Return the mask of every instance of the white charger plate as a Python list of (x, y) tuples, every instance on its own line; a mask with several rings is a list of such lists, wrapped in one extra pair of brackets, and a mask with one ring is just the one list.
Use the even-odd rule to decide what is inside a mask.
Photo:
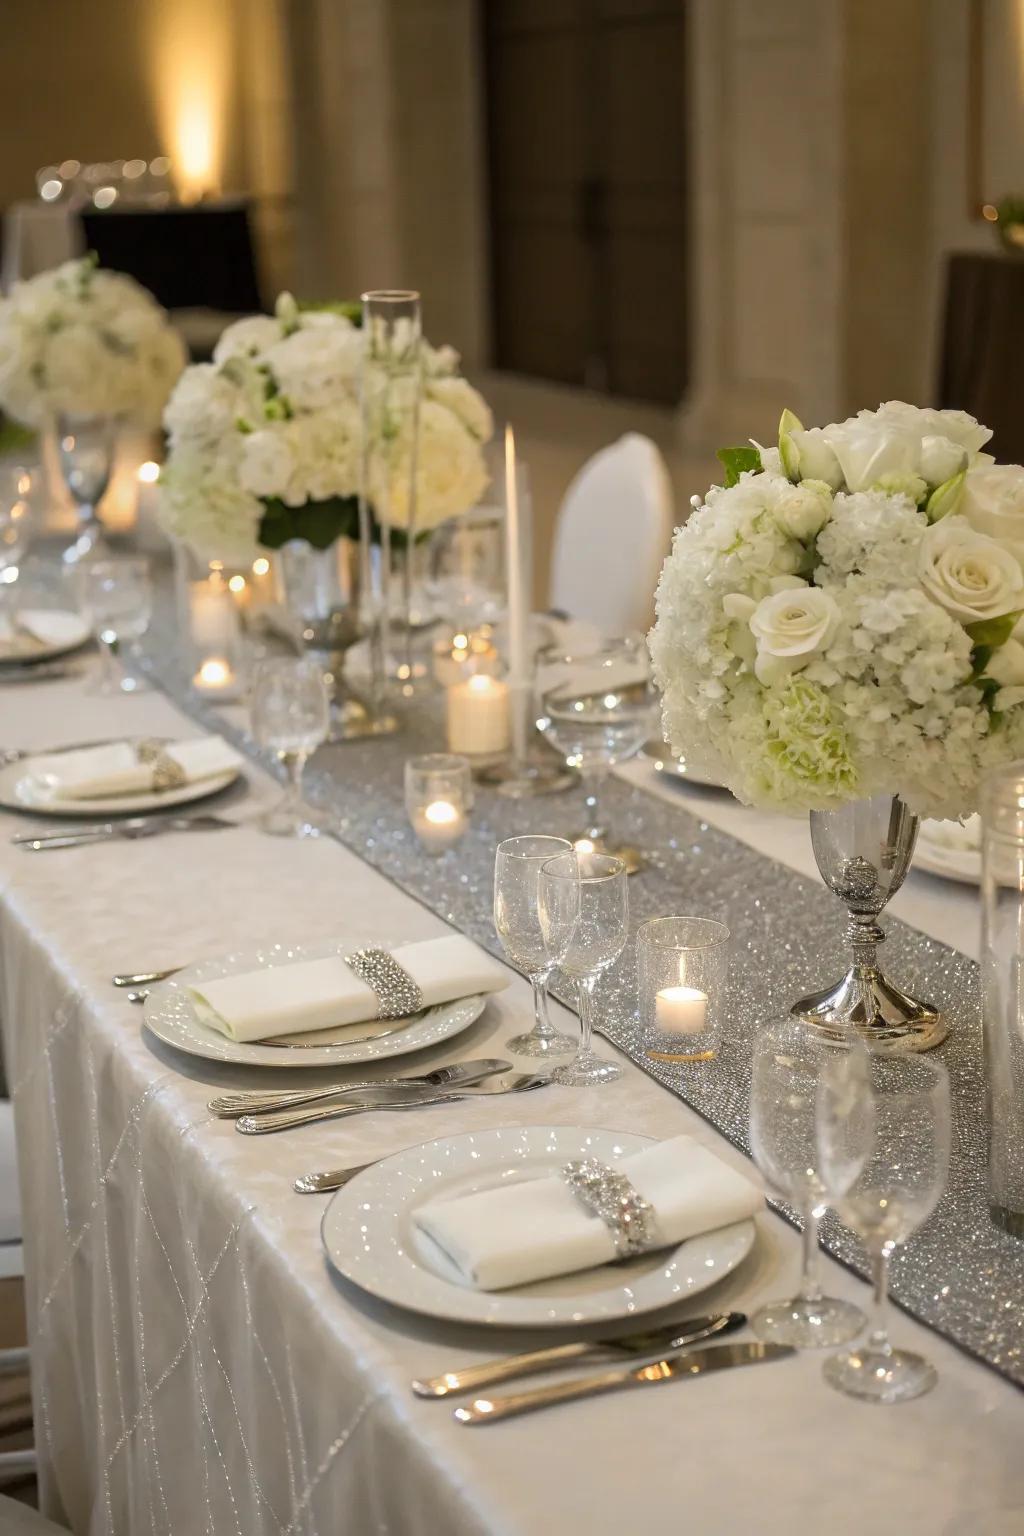
[(977, 849), (952, 847), (929, 836), (928, 829), (929, 823), (924, 822), (920, 830), (911, 867), (954, 882), (976, 886), (981, 885), (981, 852)]
[[(159, 1040), (192, 1056), (241, 1065), (282, 1068), (355, 1065), (414, 1052), (445, 1041), (467, 1029), (482, 1013), (488, 999), (483, 995), (473, 995), (427, 1009), (423, 1016), (392, 1034), (358, 1044), (343, 1040), (320, 1045), (268, 1045), (234, 1041), (201, 1021), (187, 990), (190, 986), (259, 969), (347, 953), (352, 947), (352, 942), (330, 941), (317, 944), (277, 944), (256, 950), (245, 951), (189, 966), (151, 990), (144, 1007), (144, 1025)], [(373, 1027), (370, 1021), (365, 1026), (353, 1025), (346, 1032), (355, 1037)]]
[[(76, 819), (83, 822), (95, 820), (97, 816), (135, 815), (190, 804), (221, 792), (240, 778), (241, 768), (228, 769), (219, 774), (166, 791), (81, 799), (60, 799), (40, 790), (31, 777), (34, 758), (28, 757), (0, 767), (0, 806), (34, 815)], [(58, 756), (60, 749), (51, 749), (38, 756)]]
[(413, 1223), (414, 1212), (425, 1203), (546, 1176), (559, 1170), (570, 1160), (593, 1156), (608, 1163), (651, 1144), (653, 1137), (591, 1128), (532, 1126), (474, 1131), (409, 1148), (371, 1166), (335, 1193), (323, 1216), (321, 1232), (327, 1256), (338, 1273), (378, 1298), (435, 1318), (505, 1327), (562, 1327), (626, 1318), (670, 1306), (711, 1287), (734, 1269), (750, 1251), (757, 1233), (753, 1218), (636, 1258), (497, 1292), (480, 1291), (467, 1287), (445, 1255)]
[(70, 621), (67, 638), (61, 642), (48, 644), (27, 639), (24, 646), (13, 647), (4, 639), (0, 637), (0, 668), (7, 666), (22, 667), (55, 659), (78, 650), (88, 642), (91, 636), (90, 626), (76, 613), (59, 609), (60, 617)]

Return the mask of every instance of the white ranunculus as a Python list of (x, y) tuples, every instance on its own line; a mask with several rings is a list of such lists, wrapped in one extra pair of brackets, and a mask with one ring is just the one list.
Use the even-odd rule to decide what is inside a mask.
[(438, 401), (458, 417), (475, 438), (481, 441), (488, 441), (493, 432), (493, 418), (490, 409), (477, 390), (466, 380), (460, 377), (441, 376), (426, 380), (425, 391), (427, 397)]
[(948, 437), (937, 435), (925, 435), (921, 442), (920, 474), (929, 486), (936, 487), (943, 484), (965, 468), (968, 456), (965, 447)]
[(223, 331), (214, 349), (213, 357), (214, 363), (221, 364), (233, 357), (256, 357), (282, 338), (282, 325), (277, 319), (263, 315), (253, 315), (235, 322)]
[(834, 450), (826, 438), (824, 430), (820, 428), (801, 429), (792, 432), (791, 437), (798, 454), (798, 467), (801, 480), (814, 479), (821, 481), (834, 490), (843, 484), (843, 473)]
[(329, 326), (299, 329), (264, 351), (262, 362), (269, 368), (282, 393), (294, 407), (304, 410), (316, 410), (343, 396), (358, 375), (362, 356), (361, 333), (340, 316), (331, 316), (335, 323)]
[(239, 480), (242, 487), (251, 494), (261, 498), (285, 497), (295, 468), (295, 458), (285, 434), (271, 426), (246, 435), (242, 441)]
[(838, 460), (847, 489), (852, 492), (868, 490), (888, 476), (911, 476), (917, 473), (920, 456), (920, 439), (911, 431), (900, 426), (855, 418), (846, 422), (826, 427), (823, 432)]
[(948, 613), (964, 624), (1000, 617), (1024, 607), (1024, 576), (1016, 557), (998, 542), (976, 531), (962, 516), (948, 517), (927, 529), (922, 539), (919, 556), (919, 573), (922, 586), (927, 595)]
[(827, 485), (820, 481), (800, 483), (783, 490), (773, 504), (772, 510), (776, 521), (786, 534), (805, 543), (815, 537), (827, 521), (831, 511), (831, 498)]
[(787, 590), (770, 595), (762, 600), (749, 620), (749, 626), (757, 643), (756, 675), (763, 684), (770, 685), (806, 666), (830, 644), (839, 625), (841, 615), (838, 605), (830, 593), (814, 587), (806, 587), (799, 590)]
[(993, 465), (988, 467), (970, 469), (966, 476), (962, 495), (957, 510), (975, 530), (994, 539), (1010, 551), (1024, 564), (1024, 467), (1017, 465)]
[(239, 411), (240, 393), (236, 385), (213, 364), (198, 364), (187, 369), (178, 380), (164, 413), (164, 425), (172, 440), (214, 441), (233, 428)]

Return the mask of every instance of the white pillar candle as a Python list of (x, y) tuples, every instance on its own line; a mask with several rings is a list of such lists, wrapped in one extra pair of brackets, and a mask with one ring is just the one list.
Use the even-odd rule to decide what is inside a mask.
[(224, 579), (212, 578), (190, 583), (189, 604), (191, 633), (196, 651), (202, 657), (220, 657), (235, 646), (239, 631), (239, 620), (232, 596)]
[(428, 804), (412, 818), (413, 827), (424, 850), (434, 854), (441, 854), (460, 840), (467, 828), (464, 813), (449, 801), (437, 800)]
[(236, 696), (239, 680), (227, 659), (212, 657), (203, 661), (193, 679), (193, 686), (197, 692), (205, 696), (231, 698)]
[(475, 756), (500, 754), (507, 750), (509, 743), (509, 689), (504, 681), (480, 672), (449, 689), (447, 696), (447, 739), (450, 752)]
[(657, 1028), (667, 1034), (695, 1035), (703, 1032), (706, 1028), (707, 996), (698, 989), (683, 985), (662, 988), (657, 994), (655, 1000), (655, 1023)]

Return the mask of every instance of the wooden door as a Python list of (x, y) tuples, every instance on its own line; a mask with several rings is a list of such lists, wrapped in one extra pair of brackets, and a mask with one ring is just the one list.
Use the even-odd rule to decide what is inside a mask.
[(686, 160), (684, 94), (684, 0), (482, 0), (488, 139), (494, 364), (500, 368), (641, 400), (678, 403), (686, 385)]

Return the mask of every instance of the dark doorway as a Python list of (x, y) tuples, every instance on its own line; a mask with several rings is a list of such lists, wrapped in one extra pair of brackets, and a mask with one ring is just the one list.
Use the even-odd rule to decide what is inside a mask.
[(499, 368), (631, 398), (669, 404), (679, 402), (687, 382), (684, 0), (481, 0), (488, 129), (494, 365)]

